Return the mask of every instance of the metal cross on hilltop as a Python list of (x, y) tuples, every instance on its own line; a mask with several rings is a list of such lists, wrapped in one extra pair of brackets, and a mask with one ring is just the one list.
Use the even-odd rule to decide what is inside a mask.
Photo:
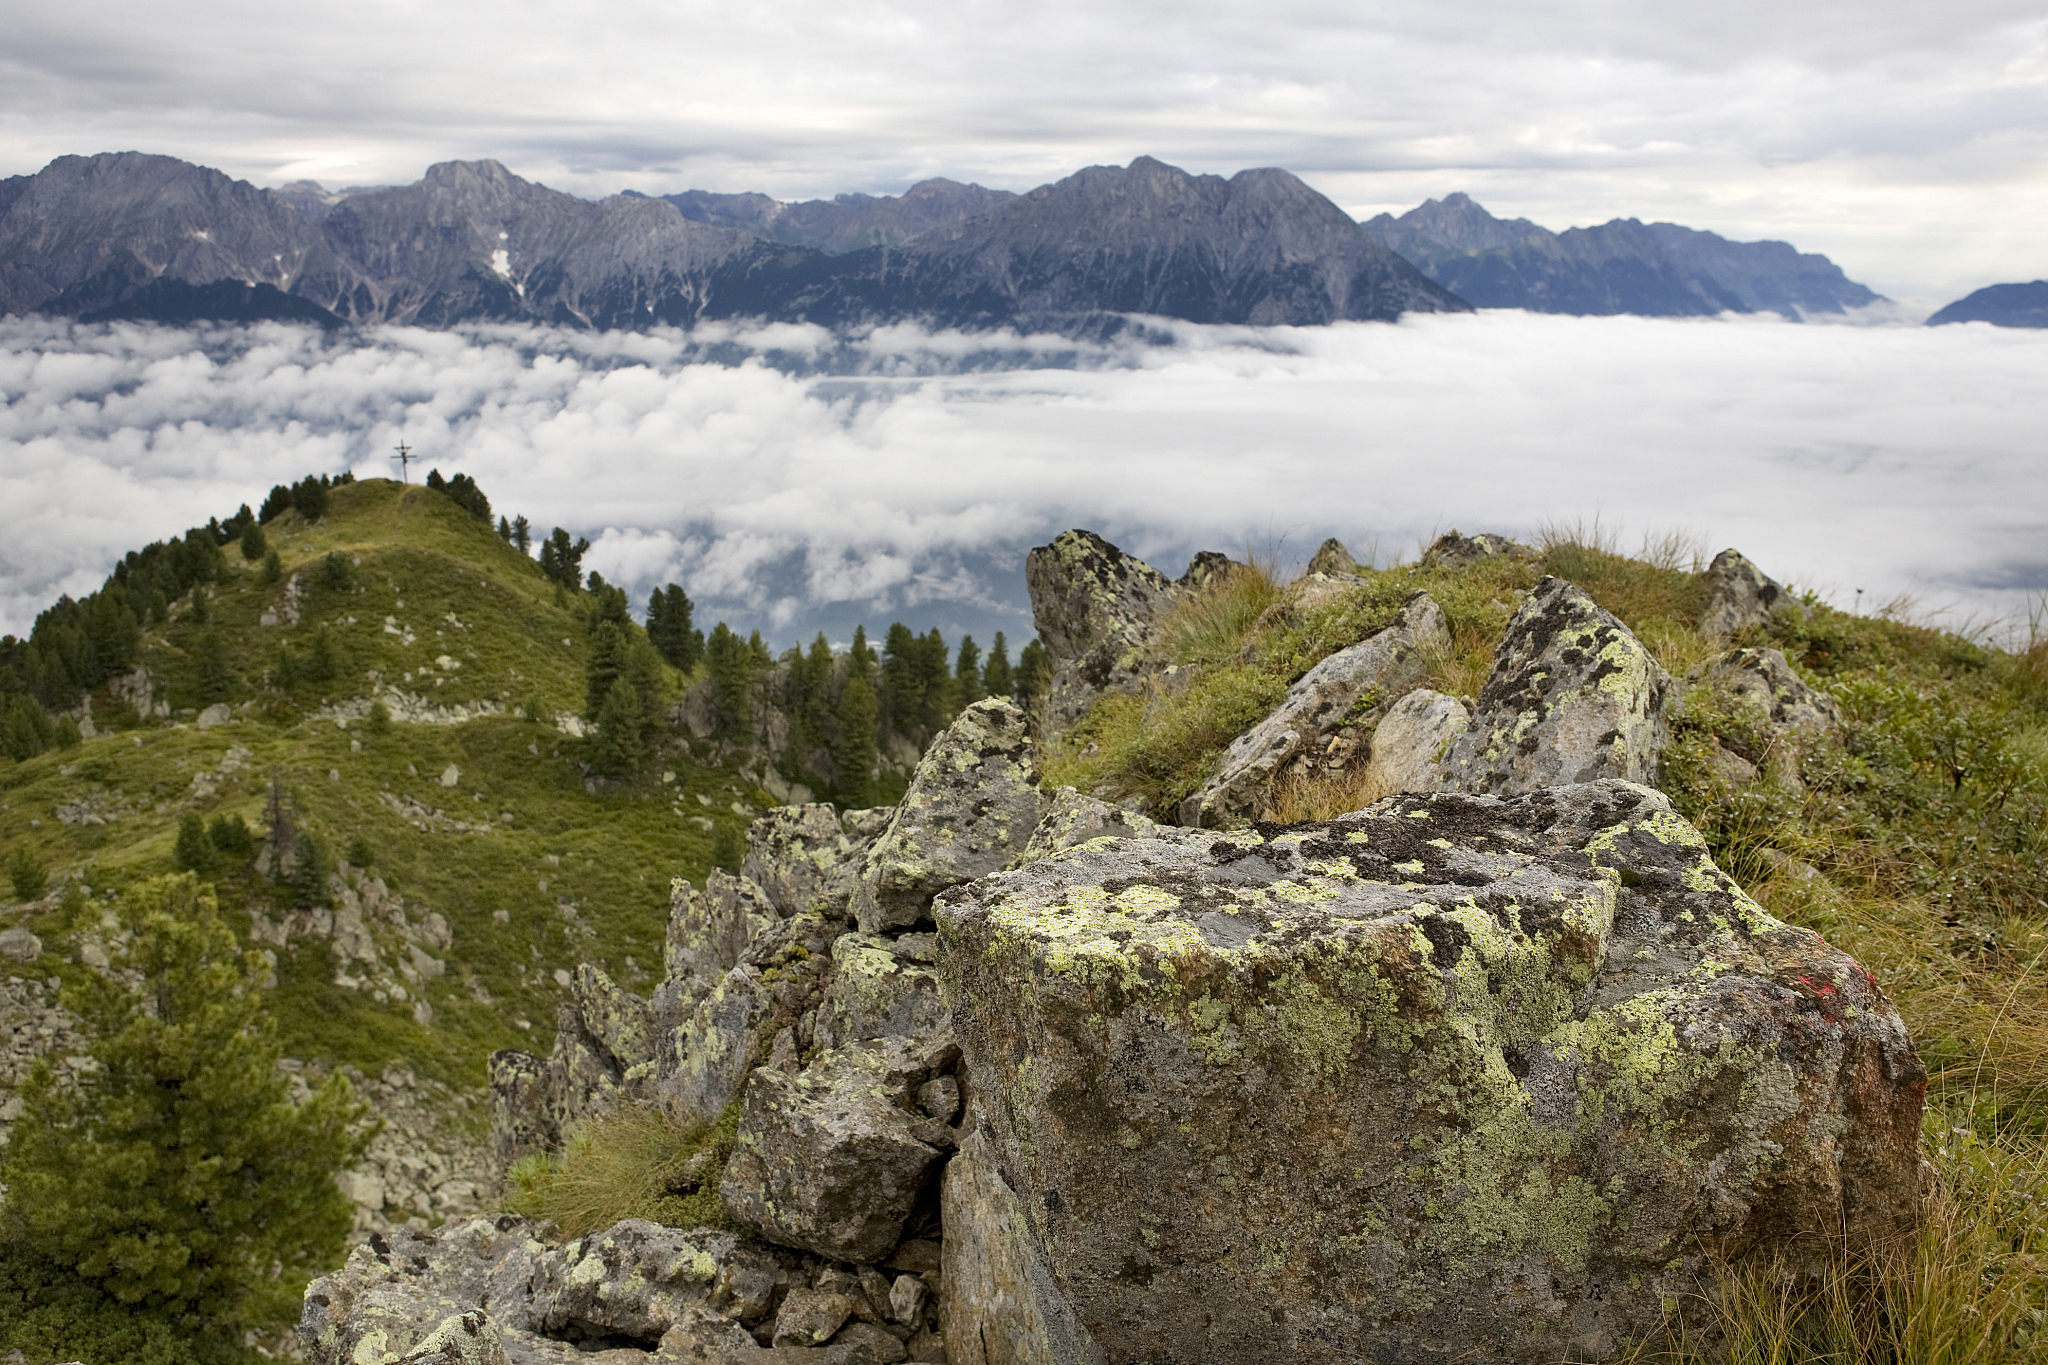
[(395, 459), (401, 466), (401, 477), (402, 483), (409, 483), (407, 472), (409, 464), (410, 447), (402, 441), (396, 448), (397, 453)]

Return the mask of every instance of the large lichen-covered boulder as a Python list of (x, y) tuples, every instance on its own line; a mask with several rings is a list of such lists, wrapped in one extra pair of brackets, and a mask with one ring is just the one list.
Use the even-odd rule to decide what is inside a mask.
[(1372, 800), (1388, 794), (1433, 792), (1441, 787), (1441, 761), (1471, 720), (1469, 711), (1460, 699), (1419, 687), (1406, 694), (1385, 712), (1373, 731), (1364, 787)]
[(1216, 771), (1178, 810), (1182, 825), (1212, 827), (1249, 822), (1264, 808), (1277, 774), (1313, 742), (1351, 717), (1356, 706), (1402, 695), (1425, 677), (1430, 654), (1449, 649), (1448, 627), (1439, 605), (1424, 592), (1408, 599), (1395, 623), (1366, 639), (1325, 657), (1294, 683), (1275, 711), (1231, 741)]
[(755, 1345), (743, 1323), (764, 1318), (773, 1292), (794, 1279), (775, 1254), (746, 1244), (731, 1233), (700, 1228), (682, 1231), (632, 1219), (597, 1235), (555, 1247), (537, 1239), (540, 1229), (521, 1218), (476, 1219), (423, 1235), (402, 1229), (356, 1249), (342, 1269), (313, 1282), (306, 1293), (299, 1334), (311, 1365), (647, 1365), (658, 1361), (719, 1361)]
[(1571, 582), (1545, 576), (1511, 619), (1468, 727), (1453, 744), (1443, 763), (1443, 790), (1506, 795), (1556, 785), (1616, 778), (1656, 785), (1664, 740), (1668, 676), (1630, 631)]
[(777, 807), (752, 822), (747, 832), (747, 849), (741, 870), (784, 916), (812, 908), (832, 918), (851, 918), (849, 902), (866, 850), (886, 827), (894, 810), (886, 807), (842, 812), (825, 803)]
[(988, 1138), (977, 1131), (966, 1136), (945, 1171), (942, 1189), (942, 1218), (945, 1230), (941, 1279), (949, 1291), (940, 1302), (941, 1334), (946, 1341), (948, 1365), (1099, 1365), (1105, 1358), (1055, 1284), (1031, 1236), (1031, 1220), (1002, 1173)]
[(478, 1309), (489, 1312), (501, 1332), (526, 1328), (526, 1299), (533, 1270), (547, 1247), (537, 1239), (539, 1229), (525, 1219), (507, 1216), (496, 1219), (476, 1219), (423, 1236), (401, 1228), (355, 1248), (341, 1269), (314, 1281), (307, 1289), (298, 1334), (312, 1365), (355, 1365), (359, 1362), (397, 1360), (410, 1352), (450, 1318)]
[(1706, 572), (1708, 600), (1698, 627), (1702, 634), (1725, 637), (1768, 626), (1776, 612), (1797, 607), (1790, 593), (1732, 547), (1717, 555)]
[(1925, 1080), (1898, 1015), (1867, 972), (1814, 934), (1771, 919), (1711, 862), (1701, 838), (1656, 791), (1612, 780), (1501, 798), (1445, 794), (1394, 798), (1342, 819), (1263, 834), (1174, 831), (1151, 840), (1101, 840), (941, 896), (942, 967), (978, 1120), (1059, 1296), (1111, 1360), (1303, 1361), (1599, 1358), (1659, 1321), (1665, 1297), (1699, 1290), (1705, 1255), (1872, 1246), (1913, 1227), (1919, 1181), (1918, 1130)]
[(937, 892), (1005, 867), (1026, 847), (1045, 807), (1024, 712), (1008, 700), (992, 698), (972, 704), (935, 740), (917, 765), (904, 798), (865, 858), (853, 901), (860, 931), (870, 934), (914, 926), (929, 918), (930, 900)]
[(664, 982), (655, 992), (652, 1004), (657, 1027), (670, 1027), (741, 960), (752, 941), (785, 914), (752, 878), (714, 869), (707, 877), (702, 892), (680, 877), (671, 882), (670, 912), (664, 939)]
[(1069, 725), (1101, 691), (1135, 675), (1141, 663), (1147, 634), (1178, 594), (1177, 585), (1156, 570), (1093, 533), (1076, 529), (1061, 534), (1048, 545), (1033, 548), (1026, 557), (1025, 576), (1037, 632), (1055, 671), (1047, 703), (1048, 719), (1055, 732)]
[(1838, 733), (1843, 721), (1836, 699), (1808, 685), (1779, 650), (1768, 648), (1737, 648), (1707, 660), (1688, 677), (1684, 693), (1672, 705), (1674, 719), (1689, 724), (1701, 745), (1692, 753), (1723, 781), (1739, 787), (1767, 775), (1773, 782), (1802, 791), (1801, 765), (1806, 754)]
[(944, 1153), (932, 1142), (949, 1143), (942, 1124), (912, 1115), (911, 1099), (930, 1073), (922, 1048), (903, 1038), (822, 1052), (798, 1074), (759, 1068), (748, 1080), (736, 1141), (719, 1187), (720, 1198), (733, 1217), (772, 1242), (855, 1264), (879, 1261), (902, 1240), (904, 1226)]
[(558, 1146), (562, 1137), (552, 1103), (547, 1059), (514, 1048), (493, 1052), (487, 1060), (487, 1077), (490, 1100), (490, 1146), (493, 1159), (500, 1173), (521, 1157)]

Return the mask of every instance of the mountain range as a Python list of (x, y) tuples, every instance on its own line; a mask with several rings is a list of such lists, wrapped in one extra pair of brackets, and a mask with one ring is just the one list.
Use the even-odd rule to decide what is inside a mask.
[(1632, 218), (1554, 233), (1525, 219), (1499, 220), (1463, 193), (1426, 203), (1398, 217), (1383, 213), (1364, 224), (1367, 232), (1414, 264), (1433, 281), (1480, 308), (1519, 308), (1537, 312), (1588, 315), (1710, 316), (1723, 312), (1775, 312), (1796, 320), (1807, 314), (1835, 314), (1881, 301), (1878, 294), (1850, 279), (1824, 255), (1801, 253), (1784, 241), (1732, 242), (1715, 234), (1668, 223), (1644, 223)]
[(494, 161), (438, 163), (416, 184), (334, 196), (310, 184), (273, 192), (170, 157), (123, 153), (59, 158), (37, 174), (0, 181), (0, 311), (53, 313), (93, 320), (277, 317), (338, 322), (433, 325), (516, 320), (605, 329), (750, 317), (850, 326), (914, 319), (936, 326), (1074, 329), (1120, 313), (1146, 313), (1208, 323), (1317, 324), (1469, 307), (1366, 234), (1337, 206), (1283, 170), (1199, 177), (1144, 157), (1123, 168), (1094, 167), (1021, 196), (929, 183), (900, 198), (780, 206), (748, 196), (680, 196), (688, 205), (624, 194), (591, 203), (519, 178)]
[(295, 320), (324, 324), (526, 322), (604, 329), (756, 318), (844, 327), (908, 321), (949, 328), (1103, 329), (1134, 313), (1209, 323), (1312, 325), (1484, 307), (1578, 314), (1710, 315), (1726, 311), (1833, 315), (1880, 300), (1826, 259), (1778, 242), (1740, 243), (1677, 225), (1624, 219), (1555, 234), (1525, 219), (1499, 220), (1463, 193), (1361, 224), (1294, 175), (1276, 168), (1197, 176), (1144, 156), (1124, 167), (1094, 166), (1021, 195), (943, 179), (924, 180), (899, 196), (845, 195), (790, 204), (759, 193), (622, 194), (591, 202), (523, 179), (494, 161), (437, 163), (416, 184), (331, 191), (308, 180), (269, 190), (175, 158), (127, 152), (59, 158), (36, 174), (0, 180), (0, 312), (57, 314), (95, 321)]

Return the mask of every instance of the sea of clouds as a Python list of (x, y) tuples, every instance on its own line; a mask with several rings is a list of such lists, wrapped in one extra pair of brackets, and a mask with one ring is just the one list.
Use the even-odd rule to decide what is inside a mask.
[(600, 334), (530, 329), (318, 331), (281, 326), (217, 331), (0, 319), (0, 629), (20, 633), (57, 594), (91, 591), (122, 552), (219, 515), (309, 471), (388, 477), (401, 440), (425, 467), (474, 475), (500, 510), (591, 537), (587, 566), (634, 590), (680, 581), (710, 619), (759, 628), (777, 645), (891, 620), (1029, 638), (1022, 555), (1066, 527), (1088, 527), (1176, 575), (1196, 549), (1301, 562), (1326, 535), (1390, 564), (1450, 527), (1536, 538), (1547, 528), (1595, 523), (1631, 550), (1648, 534), (1688, 533), (1706, 554), (1733, 544), (1775, 576), (1864, 611), (1905, 595), (1956, 619), (2020, 621), (2048, 587), (2048, 463), (2041, 440), (2048, 334), (1981, 327), (1823, 327), (1754, 320), (1585, 319), (1492, 312), (1298, 330), (1150, 324), (1104, 342), (888, 328), (851, 338), (797, 325)]

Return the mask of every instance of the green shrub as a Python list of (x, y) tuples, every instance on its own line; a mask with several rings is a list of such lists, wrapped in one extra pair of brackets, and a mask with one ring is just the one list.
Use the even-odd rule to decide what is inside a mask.
[(368, 714), (368, 730), (374, 736), (381, 737), (389, 733), (392, 722), (392, 716), (387, 704), (380, 699), (372, 702)]
[(266, 586), (276, 584), (282, 580), (283, 574), (281, 560), (273, 548), (264, 555), (259, 581)]
[(16, 900), (25, 902), (39, 900), (47, 892), (48, 882), (47, 872), (41, 861), (25, 847), (18, 847), (8, 855), (6, 866), (7, 873)]
[(244, 560), (254, 562), (262, 560), (268, 551), (267, 541), (260, 525), (253, 522), (243, 528), (239, 538), (241, 554)]
[(256, 844), (256, 835), (240, 814), (223, 814), (215, 817), (207, 826), (208, 840), (220, 855), (243, 863), (254, 855)]
[(0, 1350), (34, 1361), (81, 1361), (88, 1365), (257, 1365), (268, 1358), (221, 1333), (194, 1329), (165, 1313), (138, 1310), (63, 1266), (22, 1247), (0, 1245)]
[[(9, 1249), (71, 1275), (131, 1309), (177, 1321), (195, 1334), (279, 1326), (290, 1318), (305, 1278), (337, 1262), (353, 1212), (334, 1184), (334, 1174), (363, 1151), (362, 1110), (338, 1076), (294, 1108), (276, 1064), (280, 1054), (262, 986), (263, 959), (241, 950), (220, 917), (212, 894), (188, 873), (139, 883), (119, 906), (131, 939), (117, 951), (117, 973), (87, 973), (61, 997), (83, 1022), (97, 1068), (84, 1086), (60, 1086), (48, 1059), (39, 1062), (22, 1093), (24, 1108), (0, 1163)], [(140, 975), (140, 994), (124, 984), (124, 971)]]
[(352, 586), (353, 577), (348, 559), (339, 552), (331, 552), (323, 558), (320, 579), (321, 586), (331, 591), (345, 591)]

